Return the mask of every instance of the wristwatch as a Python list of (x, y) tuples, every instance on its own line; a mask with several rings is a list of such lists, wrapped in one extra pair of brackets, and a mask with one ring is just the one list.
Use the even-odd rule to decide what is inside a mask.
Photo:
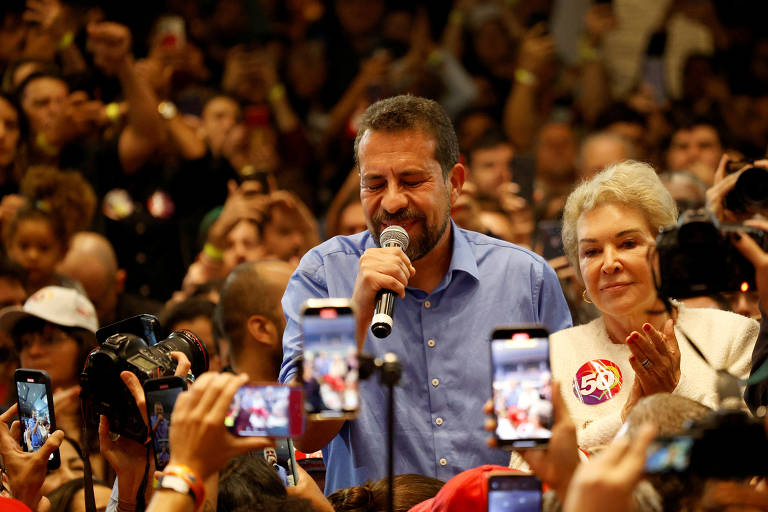
[(192, 498), (193, 502), (196, 502), (196, 496), (192, 489), (184, 479), (175, 475), (168, 475), (162, 474), (157, 480), (155, 488), (160, 489), (167, 489), (175, 491), (179, 493), (188, 495)]
[(166, 120), (170, 120), (174, 118), (178, 113), (177, 106), (176, 108), (175, 104), (169, 101), (163, 101), (158, 104), (157, 110), (161, 117)]

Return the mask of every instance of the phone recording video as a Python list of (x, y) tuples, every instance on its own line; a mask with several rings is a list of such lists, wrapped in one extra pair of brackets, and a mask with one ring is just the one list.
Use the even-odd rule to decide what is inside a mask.
[(243, 386), (236, 392), (225, 420), (225, 425), (235, 435), (239, 436), (294, 437), (301, 435), (304, 427), (302, 411), (303, 399), (302, 389), (281, 385), (271, 384), (255, 386)]
[[(47, 372), (41, 370), (23, 369), (17, 369), (15, 373), (15, 379), (19, 417), (22, 430), (21, 446), (25, 452), (35, 452), (41, 448), (51, 434), (56, 428), (50, 378)], [(60, 455), (57, 449), (48, 459), (48, 469), (57, 469), (60, 465)]]
[(178, 395), (186, 389), (186, 381), (180, 377), (172, 376), (146, 380), (144, 385), (145, 395), (156, 466), (157, 470), (162, 470), (168, 464), (170, 457), (169, 430), (171, 425), (172, 413)]
[(505, 472), (495, 472), (488, 473), (488, 512), (540, 512), (542, 505), (542, 490), (540, 480), (534, 476)]
[(302, 330), (304, 344), (302, 374), (305, 387), (306, 402), (305, 406), (308, 416), (313, 419), (334, 418), (353, 418), (356, 414), (359, 404), (358, 387), (358, 359), (356, 337), (356, 320), (350, 302), (346, 299), (312, 299), (305, 304), (302, 319)]
[(546, 444), (551, 436), (551, 429), (553, 418), (551, 380), (549, 353), (548, 332), (542, 327), (523, 327), (519, 328), (498, 328), (493, 333), (491, 343), (492, 393), (497, 424), (495, 434), (500, 446), (514, 449), (530, 447)]
[(691, 452), (693, 445), (693, 438), (689, 436), (674, 436), (670, 437), (660, 437), (653, 440), (647, 449), (644, 470), (647, 473), (657, 473), (680, 472), (687, 471), (690, 465)]

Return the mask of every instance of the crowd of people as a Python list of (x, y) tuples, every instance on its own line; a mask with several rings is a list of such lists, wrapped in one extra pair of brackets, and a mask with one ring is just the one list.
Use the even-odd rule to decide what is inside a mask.
[[(382, 360), (391, 351), (402, 361), (402, 376), (395, 392), (394, 472), (395, 510), (486, 510), (488, 472), (532, 472), (546, 484), (545, 510), (719, 510), (734, 506), (768, 509), (763, 473), (716, 479), (687, 469), (669, 478), (642, 474), (646, 449), (656, 435), (680, 435), (689, 420), (703, 421), (724, 408), (763, 423), (768, 400), (763, 365), (767, 360), (768, 246), (760, 238), (768, 226), (768, 33), (763, 26), (765, 5), (715, 0), (448, 0), (259, 0), (100, 2), (89, 0), (9, 0), (0, 7), (0, 307), (0, 453), (3, 463), (0, 508), (19, 502), (33, 510), (84, 510), (88, 500), (111, 511), (254, 510), (385, 510), (387, 506), (387, 394), (379, 379), (357, 380), (355, 358), (338, 362), (355, 369), (355, 382), (319, 382), (357, 415), (354, 419), (307, 419), (305, 433), (276, 451), (271, 438), (234, 436), (231, 403), (243, 383), (300, 384), (303, 372), (322, 372), (323, 356), (303, 353), (301, 305), (313, 298), (350, 298), (356, 314), (357, 349)], [(80, 375), (100, 327), (143, 313), (157, 315), (164, 334), (187, 328), (206, 343), (208, 367), (170, 409), (157, 402), (148, 417), (141, 381), (129, 371), (120, 375), (149, 430), (160, 431), (165, 469), (153, 476), (155, 459), (141, 442), (110, 432), (109, 417), (91, 426), (80, 410)], [(488, 339), (494, 327), (542, 324), (550, 335), (551, 392), (526, 399), (555, 410), (547, 448), (509, 453), (495, 447)], [(24, 438), (13, 375), (16, 368), (44, 369), (51, 376), (56, 426), (36, 418)], [(382, 289), (397, 294), (392, 333), (381, 341), (369, 331), (375, 303)], [(380, 232), (396, 224), (411, 237), (407, 248), (379, 247)], [(300, 457), (323, 462), (287, 468), (271, 460), (294, 444)], [(177, 376), (192, 378), (187, 357), (174, 351)], [(47, 457), (59, 448), (62, 467), (46, 472)], [(703, 252), (720, 267), (694, 271)], [(674, 279), (679, 295), (667, 296), (661, 279)], [(675, 243), (660, 249), (659, 230)], [(723, 284), (730, 275), (746, 275), (742, 282)], [(510, 411), (500, 419), (513, 431)]]

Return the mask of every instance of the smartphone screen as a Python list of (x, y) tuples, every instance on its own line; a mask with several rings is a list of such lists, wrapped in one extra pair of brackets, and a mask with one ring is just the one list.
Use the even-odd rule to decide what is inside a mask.
[[(18, 369), (15, 373), (15, 380), (20, 423), (22, 430), (21, 447), (27, 452), (34, 452), (40, 449), (46, 441), (51, 433), (56, 430), (50, 379), (48, 373), (40, 370)], [(48, 469), (54, 469), (60, 467), (60, 458), (59, 451), (57, 450), (49, 456)]]
[(303, 397), (301, 389), (283, 385), (273, 384), (274, 385), (243, 386), (236, 392), (225, 420), (225, 424), (233, 434), (239, 436), (294, 437), (300, 435), (303, 431), (303, 417), (302, 413)]
[(488, 512), (540, 512), (542, 504), (541, 482), (535, 477), (528, 475), (510, 474), (506, 475), (495, 475), (489, 476), (488, 489)]
[(284, 486), (293, 486), (297, 484), (298, 478), (296, 467), (295, 449), (292, 440), (288, 439), (279, 439), (275, 441), (275, 447), (270, 447), (255, 452), (256, 455), (263, 457), (267, 464), (273, 468), (280, 478)]
[(147, 380), (144, 386), (148, 416), (155, 457), (156, 468), (161, 471), (168, 463), (170, 456), (169, 431), (171, 425), (172, 413), (178, 395), (186, 389), (186, 382), (181, 377), (167, 377)]
[(515, 448), (531, 447), (547, 443), (551, 435), (553, 416), (551, 397), (551, 375), (549, 361), (549, 351), (548, 334), (544, 328), (501, 328), (494, 331), (491, 342), (492, 390), (497, 426), (495, 433), (500, 445)]
[(648, 473), (683, 472), (688, 470), (690, 464), (691, 452), (693, 445), (693, 438), (686, 436), (674, 436), (657, 438), (651, 442), (646, 452), (646, 460), (644, 471)]
[(305, 308), (302, 323), (304, 346), (302, 372), (306, 397), (305, 408), (310, 418), (354, 418), (359, 405), (358, 388), (358, 363), (355, 316), (347, 300), (340, 301), (345, 305), (334, 305), (335, 298), (324, 304), (310, 304)]

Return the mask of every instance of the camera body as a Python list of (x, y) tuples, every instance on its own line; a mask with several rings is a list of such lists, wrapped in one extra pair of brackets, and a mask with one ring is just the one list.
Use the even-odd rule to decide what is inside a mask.
[(768, 454), (768, 439), (765, 432), (764, 419), (755, 418), (738, 409), (724, 409), (715, 411), (700, 422), (691, 423), (683, 435), (662, 437), (656, 439), (649, 448), (648, 461), (654, 461), (652, 469), (646, 462), (646, 472), (656, 473), (663, 472), (683, 472), (705, 477), (722, 478), (735, 478), (768, 475), (768, 467), (764, 464)]
[[(754, 266), (730, 242), (730, 235), (736, 231), (736, 227), (718, 227), (712, 219), (710, 214), (704, 210), (691, 210), (683, 213), (677, 225), (661, 229), (657, 239), (657, 250), (659, 258), (660, 292), (664, 297), (684, 298), (721, 292), (742, 290), (745, 282), (748, 290), (756, 287)], [(746, 226), (737, 228), (747, 233), (765, 250), (765, 233), (761, 230)]]
[[(174, 375), (178, 362), (170, 355), (170, 351), (180, 351), (186, 355), (192, 364), (192, 371), (195, 376), (208, 370), (209, 355), (204, 343), (191, 331), (183, 330), (171, 333), (168, 338), (152, 346), (136, 332), (121, 332), (111, 335), (102, 341), (100, 347), (92, 351), (87, 358), (81, 377), (81, 396), (86, 406), (86, 421), (93, 425), (98, 425), (99, 415), (104, 415), (108, 418), (111, 431), (142, 443), (146, 442), (148, 433), (140, 411), (132, 395), (120, 377), (121, 372), (128, 371), (135, 374), (142, 386), (147, 379)], [(129, 319), (121, 322), (128, 327), (136, 323)], [(114, 332), (117, 326), (111, 325), (103, 329)]]

